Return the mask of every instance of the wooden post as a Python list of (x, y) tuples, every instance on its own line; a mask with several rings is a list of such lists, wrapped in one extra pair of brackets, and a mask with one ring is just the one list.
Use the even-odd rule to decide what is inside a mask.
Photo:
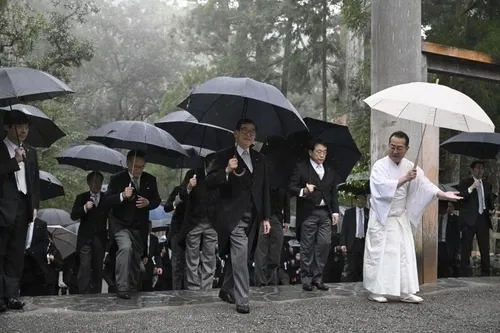
[[(399, 84), (417, 81), (426, 81), (425, 63), (421, 51), (421, 0), (372, 0), (371, 19), (371, 92), (375, 93), (386, 88)], [(371, 152), (372, 164), (387, 154), (389, 136), (393, 131), (402, 130), (410, 136), (410, 149), (406, 157), (411, 160), (415, 160), (423, 129), (422, 125), (414, 122), (400, 120), (372, 109), (371, 116)], [(436, 265), (437, 259), (437, 202), (426, 211), (421, 228), (415, 231), (415, 241), (420, 282), (427, 283), (436, 281), (437, 275)], [(439, 129), (427, 127), (420, 162), (421, 166), (432, 181), (437, 182), (439, 159)]]

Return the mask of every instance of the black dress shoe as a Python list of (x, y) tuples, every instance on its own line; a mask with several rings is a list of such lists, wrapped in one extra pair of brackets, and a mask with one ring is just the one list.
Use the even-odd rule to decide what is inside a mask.
[(236, 311), (239, 313), (246, 314), (250, 313), (250, 309), (249, 305), (236, 305)]
[(123, 299), (128, 299), (126, 300), (130, 299), (130, 295), (126, 292), (117, 292), (117, 297)]
[(16, 310), (20, 310), (24, 308), (25, 303), (17, 298), (13, 297), (7, 299), (7, 308)]
[(313, 291), (313, 286), (311, 284), (307, 283), (303, 284), (303, 290), (306, 291)]
[(220, 288), (219, 294), (218, 296), (224, 301), (230, 304), (235, 304), (235, 301), (233, 296), (227, 292), (221, 289)]
[(315, 286), (318, 290), (327, 291), (329, 290), (329, 287), (327, 286), (322, 282), (313, 282), (313, 286)]

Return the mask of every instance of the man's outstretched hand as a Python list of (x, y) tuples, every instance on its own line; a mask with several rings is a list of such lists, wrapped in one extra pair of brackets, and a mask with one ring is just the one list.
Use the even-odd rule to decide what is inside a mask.
[(440, 191), (437, 193), (437, 197), (442, 200), (448, 201), (452, 201), (454, 202), (463, 199), (463, 197), (457, 196), (461, 193), (452, 191), (444, 192)]

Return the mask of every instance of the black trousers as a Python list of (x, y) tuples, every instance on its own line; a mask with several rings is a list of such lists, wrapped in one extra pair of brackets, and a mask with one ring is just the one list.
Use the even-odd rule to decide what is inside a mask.
[(486, 216), (487, 212), (477, 217), (476, 223), (472, 226), (465, 225), (462, 229), (461, 246), (461, 276), (469, 276), (470, 272), (469, 268), (470, 264), (470, 258), (474, 236), (476, 236), (481, 258), (481, 274), (488, 276), (490, 273), (489, 241), (489, 224)]
[(273, 215), (270, 222), (271, 226), (270, 234), (263, 234), (263, 225), (260, 226), (257, 244), (254, 256), (255, 266), (255, 286), (274, 285), (279, 285), (278, 268), (280, 266), (281, 256), (281, 249), (283, 245), (284, 237), (283, 227), (281, 222), (278, 217)]
[(13, 225), (0, 227), (0, 297), (15, 297), (19, 296), (20, 290), (20, 279), (22, 275), (24, 262), (24, 256), (27, 232), (30, 214), (29, 210), (28, 197), (18, 191), (19, 198), (19, 202), (15, 221)]
[(102, 292), (103, 264), (105, 249), (103, 244), (99, 235), (93, 235), (82, 247), (79, 252), (79, 260), (80, 264), (78, 272), (78, 289), (80, 294), (98, 293), (98, 294)]
[(458, 247), (454, 249), (451, 249), (446, 242), (441, 242), (441, 240), (438, 244), (438, 278), (442, 278), (457, 277), (459, 276), (459, 266), (457, 258), (459, 251)]
[(347, 254), (346, 258), (347, 262), (346, 271), (346, 282), (358, 282), (363, 280), (363, 261), (364, 255), (365, 239), (355, 238), (352, 248)]

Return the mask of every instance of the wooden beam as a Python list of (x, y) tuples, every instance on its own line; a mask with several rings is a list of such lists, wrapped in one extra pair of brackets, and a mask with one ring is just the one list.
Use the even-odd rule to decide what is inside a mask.
[(454, 58), (462, 60), (471, 61), (486, 64), (500, 65), (490, 56), (486, 54), (481, 52), (464, 49), (442, 45), (440, 44), (423, 41), (422, 44), (422, 52), (425, 54), (429, 54), (443, 56), (450, 58)]

